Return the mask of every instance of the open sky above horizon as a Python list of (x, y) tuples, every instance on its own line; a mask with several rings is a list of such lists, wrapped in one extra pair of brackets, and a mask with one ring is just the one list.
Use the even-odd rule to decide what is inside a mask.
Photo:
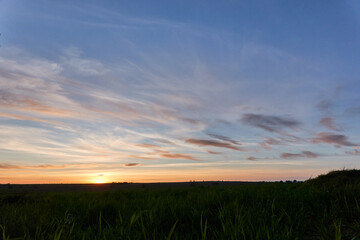
[(348, 1), (161, 1), (26, 1), (0, 0), (0, 183), (165, 182), (197, 180), (304, 180), (330, 170), (342, 168), (360, 168), (360, 1)]

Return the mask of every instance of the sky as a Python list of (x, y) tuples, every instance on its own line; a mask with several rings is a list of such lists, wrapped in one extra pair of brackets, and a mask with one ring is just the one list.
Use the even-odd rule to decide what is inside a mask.
[(36, 1), (0, 0), (0, 183), (73, 183), (211, 181), (256, 181), (305, 180), (332, 170), (360, 167), (360, 1), (304, 1), (300, 0), (212, 1)]

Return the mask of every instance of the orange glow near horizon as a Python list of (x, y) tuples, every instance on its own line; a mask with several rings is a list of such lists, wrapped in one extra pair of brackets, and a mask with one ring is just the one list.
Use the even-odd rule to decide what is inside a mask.
[(187, 182), (191, 180), (200, 181), (268, 181), (291, 180), (305, 180), (327, 172), (327, 169), (300, 169), (280, 169), (276, 170), (272, 169), (219, 169), (216, 171), (210, 168), (211, 169), (188, 169), (187, 171), (176, 169), (168, 170), (166, 173), (158, 169), (157, 170), (153, 169), (134, 169), (128, 172), (112, 172), (100, 173), (67, 174), (69, 175), (60, 174), (56, 177), (42, 173), (41, 175), (34, 172), (21, 174), (21, 170), (13, 174), (11, 178), (0, 177), (0, 183), (5, 184), (9, 183), (14, 184), (51, 184), (62, 183), (66, 184), (77, 183), (86, 183), (101, 184), (115, 182), (130, 182), (139, 183), (162, 182)]

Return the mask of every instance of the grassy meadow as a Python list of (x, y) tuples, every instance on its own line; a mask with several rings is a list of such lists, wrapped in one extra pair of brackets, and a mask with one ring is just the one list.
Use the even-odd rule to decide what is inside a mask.
[(90, 192), (86, 191), (70, 192), (18, 192), (7, 190), (0, 191), (0, 239), (92, 239), (250, 239), (325, 239), (360, 239), (360, 173), (356, 170), (344, 170), (332, 172), (324, 176), (301, 183), (288, 182), (247, 184), (234, 186), (215, 185), (211, 186), (199, 186), (195, 184), (191, 187), (130, 189)]

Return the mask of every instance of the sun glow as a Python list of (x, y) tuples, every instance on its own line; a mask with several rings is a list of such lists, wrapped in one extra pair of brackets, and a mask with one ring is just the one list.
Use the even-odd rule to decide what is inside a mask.
[(102, 179), (96, 179), (92, 182), (96, 184), (102, 184), (106, 182)]
[(91, 180), (92, 183), (97, 184), (102, 184), (107, 182), (107, 180), (104, 174), (98, 174), (96, 177)]

